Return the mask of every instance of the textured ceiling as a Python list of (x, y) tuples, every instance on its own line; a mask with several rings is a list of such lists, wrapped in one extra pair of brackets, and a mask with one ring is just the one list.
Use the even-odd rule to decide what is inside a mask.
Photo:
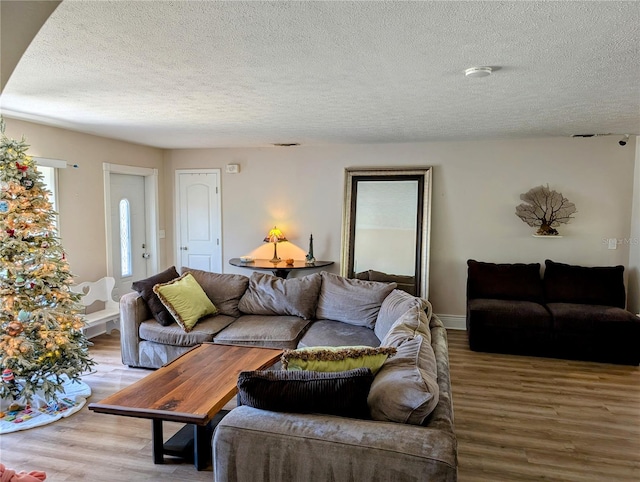
[[(53, 13), (23, 55), (0, 98), (1, 111), (8, 116), (164, 148), (261, 146), (294, 142), (306, 145), (557, 136), (592, 133), (640, 134), (640, 2), (451, 2), (362, 2), (64, 1)], [(462, 71), (471, 66), (501, 67), (490, 78), (466, 78)]]

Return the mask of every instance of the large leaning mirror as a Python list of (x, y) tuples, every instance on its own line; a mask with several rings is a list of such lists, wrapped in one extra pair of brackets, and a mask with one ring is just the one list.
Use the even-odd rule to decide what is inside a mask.
[(347, 168), (345, 172), (345, 185), (341, 274), (346, 277), (377, 281), (396, 281), (399, 288), (417, 296), (428, 298), (428, 281), (431, 185), (431, 167), (419, 168), (378, 168), (364, 169)]

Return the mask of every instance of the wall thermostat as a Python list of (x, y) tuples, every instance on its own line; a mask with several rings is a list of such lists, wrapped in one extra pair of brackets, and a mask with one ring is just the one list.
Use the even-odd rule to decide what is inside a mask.
[(235, 174), (240, 172), (240, 168), (239, 164), (227, 164), (226, 167), (226, 173)]

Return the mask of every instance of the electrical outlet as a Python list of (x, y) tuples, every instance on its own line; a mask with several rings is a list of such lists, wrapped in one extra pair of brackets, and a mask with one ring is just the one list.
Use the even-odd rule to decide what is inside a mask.
[(608, 241), (608, 248), (609, 250), (613, 250), (617, 249), (617, 239), (615, 238), (609, 238)]

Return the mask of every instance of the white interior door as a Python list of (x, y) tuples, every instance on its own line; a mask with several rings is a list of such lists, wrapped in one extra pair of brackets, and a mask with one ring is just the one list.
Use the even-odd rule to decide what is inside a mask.
[(117, 299), (124, 294), (132, 291), (131, 286), (132, 282), (148, 277), (148, 255), (146, 238), (145, 199), (145, 184), (144, 177), (139, 175), (119, 174), (111, 173), (110, 180), (111, 246), (112, 272), (116, 282), (113, 295)]
[(178, 251), (177, 257), (181, 267), (188, 267), (213, 272), (222, 273), (220, 194), (219, 184), (220, 170), (216, 169), (206, 170), (176, 170), (176, 181), (178, 225), (178, 237), (177, 241)]

